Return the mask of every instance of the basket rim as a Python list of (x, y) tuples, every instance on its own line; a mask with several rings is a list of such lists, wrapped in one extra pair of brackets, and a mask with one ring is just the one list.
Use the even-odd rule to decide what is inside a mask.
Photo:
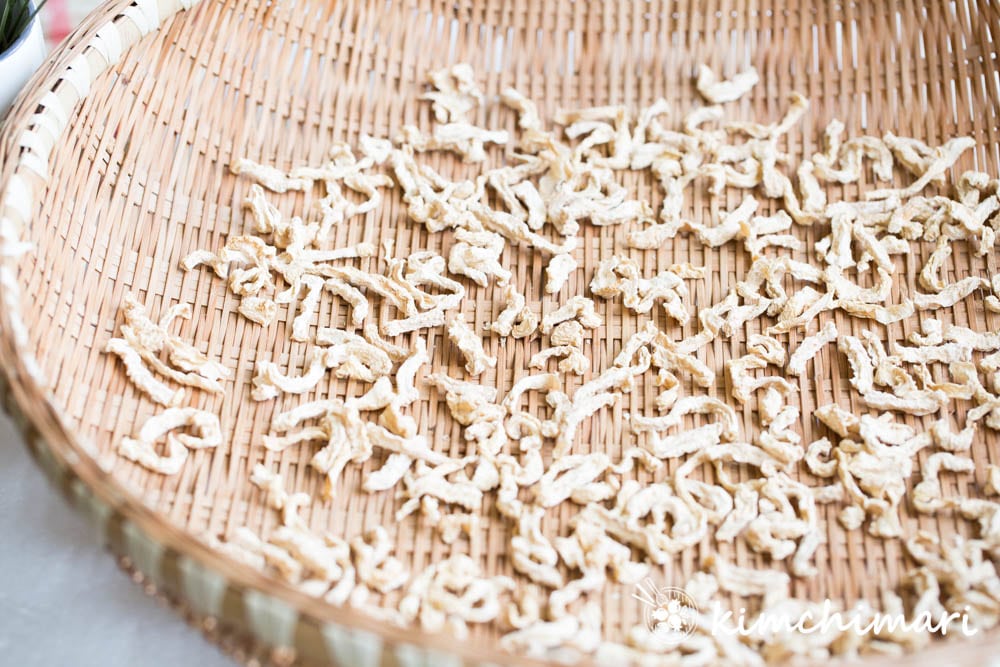
[[(385, 623), (361, 610), (331, 605), (215, 550), (143, 504), (122, 482), (101, 468), (84, 439), (78, 438), (48, 394), (24, 340), (18, 340), (19, 301), (16, 289), (5, 283), (0, 288), (0, 385), (5, 387), (4, 405), (16, 420), (27, 445), (54, 484), (66, 491), (78, 483), (108, 508), (115, 519), (133, 524), (143, 535), (179, 557), (189, 558), (226, 579), (227, 586), (241, 595), (253, 591), (264, 593), (291, 607), (299, 616), (296, 623), (333, 624), (349, 631), (370, 633), (386, 643), (382, 650), (408, 645), (471, 664), (545, 665), (554, 663), (509, 654), (481, 639), (457, 642), (445, 635)], [(20, 94), (0, 128), (0, 223), (21, 219), (10, 199), (14, 181), (29, 171), (23, 164), (19, 138), (27, 129), (31, 115), (51, 96), (66, 101), (67, 127), (84, 95), (76, 95), (66, 72), (79, 57), (93, 57), (93, 44), (103, 29), (120, 31), (122, 56), (141, 38), (161, 28), (181, 10), (195, 11), (201, 0), (104, 0), (48, 57)], [(917, 654), (865, 658), (863, 664), (898, 665), (933, 665), (984, 656), (989, 648), (1000, 648), (1000, 629), (972, 639), (938, 641)], [(135, 26), (136, 15), (157, 8), (157, 25)], [(7, 263), (2, 270), (13, 271), (17, 261), (3, 252), (12, 240), (0, 234), (0, 253)], [(248, 626), (241, 629), (261, 642), (270, 643)], [(92, 73), (91, 82), (115, 64), (111, 62)], [(38, 201), (30, 201), (30, 212), (35, 213)], [(139, 571), (159, 584), (153, 573)], [(31, 224), (30, 216), (20, 221), (25, 227)], [(43, 178), (42, 189), (49, 183)]]

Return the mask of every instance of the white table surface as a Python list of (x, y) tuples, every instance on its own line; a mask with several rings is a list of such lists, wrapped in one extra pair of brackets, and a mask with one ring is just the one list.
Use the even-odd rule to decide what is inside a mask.
[(7, 665), (48, 667), (53, 665), (147, 667), (190, 665), (200, 667), (231, 667), (234, 663), (168, 608), (148, 596), (121, 571), (108, 551), (100, 548), (85, 519), (69, 506), (38, 469), (9, 419), (0, 412), (0, 626), (0, 663)]

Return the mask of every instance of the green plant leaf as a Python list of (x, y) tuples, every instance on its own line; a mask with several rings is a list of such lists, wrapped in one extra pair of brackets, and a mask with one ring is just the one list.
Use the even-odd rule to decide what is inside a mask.
[(6, 0), (0, 13), (0, 53), (11, 47), (29, 27), (47, 0), (40, 0), (33, 9), (30, 0)]
[(4, 4), (2, 12), (0, 15), (0, 50), (6, 50), (8, 37), (8, 30), (7, 28), (12, 6), (13, 3), (9, 2)]

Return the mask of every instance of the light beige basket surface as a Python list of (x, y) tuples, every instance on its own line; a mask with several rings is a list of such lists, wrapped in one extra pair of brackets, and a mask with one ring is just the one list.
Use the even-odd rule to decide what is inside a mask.
[[(277, 521), (247, 478), (257, 462), (278, 468), (293, 489), (320, 497), (322, 479), (307, 465), (313, 449), (305, 445), (276, 454), (261, 446), (273, 415), (308, 396), (256, 402), (249, 397), (255, 360), (273, 358), (283, 367), (301, 370), (310, 346), (289, 343), (285, 321), (263, 328), (237, 315), (238, 302), (209, 271), (181, 272), (179, 260), (195, 248), (215, 249), (250, 226), (241, 205), (250, 183), (231, 174), (227, 165), (241, 156), (283, 168), (322, 162), (332, 141), (356, 142), (361, 133), (391, 137), (405, 122), (430, 127), (430, 106), (417, 100), (429, 69), (469, 62), (488, 97), (511, 85), (538, 102), (544, 118), (559, 108), (621, 103), (635, 109), (663, 96), (680, 113), (700, 103), (690, 77), (701, 62), (730, 74), (754, 63), (763, 82), (728, 111), (732, 117), (768, 121), (781, 117), (791, 90), (803, 93), (813, 103), (805, 121), (788, 135), (788, 152), (808, 155), (817, 149), (823, 128), (832, 118), (844, 119), (850, 135), (891, 132), (936, 144), (966, 134), (980, 145), (959, 164), (998, 174), (998, 10), (994, 3), (691, 1), (680, 2), (472, 0), (246, 2), (209, 0), (184, 10), (176, 0), (137, 3), (113, 0), (89, 18), (37, 75), (4, 125), (1, 149), (5, 220), (24, 224), (19, 237), (33, 246), (3, 274), (0, 350), (10, 403), (45, 468), (94, 519), (107, 542), (153, 582), (203, 616), (272, 645), (290, 646), (303, 663), (444, 665), (504, 662), (493, 629), (479, 628), (465, 644), (389, 626), (353, 611), (334, 608), (210, 551), (196, 537), (225, 534), (242, 525), (267, 532)], [(192, 392), (195, 404), (220, 414), (227, 445), (194, 453), (178, 476), (157, 475), (116, 456), (117, 444), (157, 409), (131, 386), (115, 358), (101, 351), (120, 323), (118, 304), (131, 291), (155, 314), (176, 302), (192, 303), (194, 314), (180, 332), (237, 372), (224, 397)], [(453, 552), (470, 551), (489, 573), (512, 573), (505, 551), (510, 529), (487, 503), (489, 520), (480, 540), (445, 546), (413, 517), (396, 525), (393, 493), (363, 494), (359, 482), (381, 459), (349, 467), (334, 501), (313, 503), (304, 514), (311, 526), (349, 537), (377, 523), (391, 528), (399, 558), (416, 570)], [(841, 529), (834, 505), (825, 507), (826, 542), (818, 550), (819, 576), (793, 581), (795, 595), (844, 601), (875, 599), (909, 567), (901, 543)], [(710, 267), (709, 279), (693, 284), (692, 299), (699, 308), (719, 301), (751, 263), (737, 243), (713, 250), (682, 234), (659, 250), (634, 254), (648, 273), (683, 260)], [(450, 234), (431, 234), (407, 219), (397, 191), (377, 211), (338, 226), (336, 244), (393, 239), (398, 257), (422, 247), (447, 253)], [(815, 359), (815, 373), (797, 380), (804, 443), (826, 434), (809, 414), (825, 402), (864, 410), (848, 382), (849, 367), (829, 345)], [(577, 446), (619, 455), (631, 437), (624, 416), (631, 409), (650, 409), (657, 390), (647, 376), (632, 394), (585, 424)], [(642, 321), (613, 300), (597, 300), (605, 323), (584, 345), (595, 369), (604, 368)], [(583, 293), (599, 258), (622, 248), (627, 227), (584, 227), (576, 270), (562, 296)], [(654, 573), (656, 580), (680, 586), (709, 552), (758, 567), (768, 563), (738, 540), (736, 546), (707, 540)], [(506, 391), (543, 342), (488, 338), (485, 346), (500, 362), (480, 380)], [(437, 392), (429, 391), (413, 411), (441, 451), (461, 452), (462, 434)], [(513, 246), (503, 256), (536, 312), (550, 312), (560, 299), (541, 293), (543, 259)], [(610, 584), (603, 598), (608, 634), (615, 637), (642, 617), (629, 588)], [(999, 463), (996, 434), (986, 430), (973, 445), (977, 473), (946, 480), (946, 494), (982, 487), (987, 463)], [(925, 651), (921, 662), (978, 661), (998, 644), (991, 636)], [(477, 330), (502, 309), (499, 288), (479, 289), (471, 285), (462, 310)], [(995, 332), (1000, 320), (973, 297), (940, 315), (947, 320)], [(464, 377), (457, 352), (438, 327), (427, 334), (433, 369)], [(961, 244), (945, 267), (948, 278), (996, 272), (996, 254), (977, 259)], [(968, 524), (947, 514), (928, 518), (903, 507), (904, 523), (946, 535), (971, 532)], [(712, 216), (739, 203), (739, 191), (715, 199), (693, 189), (687, 215)], [(744, 352), (745, 332), (707, 345), (701, 357), (715, 367)], [(920, 266), (917, 256), (901, 259), (893, 301), (914, 290)], [(494, 102), (478, 111), (478, 124), (515, 130), (515, 116)], [(286, 214), (309, 214), (317, 196), (299, 193), (272, 197)], [(658, 205), (661, 193), (647, 174), (625, 174), (623, 183)], [(320, 307), (321, 322), (344, 324), (346, 305), (327, 294)], [(447, 175), (475, 173), (446, 153), (423, 156)], [(330, 377), (315, 395), (357, 395), (363, 386)], [(53, 138), (51, 153), (21, 146), (27, 130)], [(843, 332), (859, 332), (871, 324), (829, 312)], [(554, 534), (567, 525), (573, 511), (563, 506), (545, 525)], [(662, 317), (658, 325), (681, 338), (697, 331), (697, 322), (677, 328)], [(919, 326), (916, 316), (888, 329), (899, 340)], [(800, 227), (794, 231), (811, 246), (820, 231)], [(856, 197), (856, 184), (831, 189), (837, 197)], [(6, 225), (2, 247), (13, 250), (14, 236)], [(723, 397), (728, 389), (722, 373), (713, 391)], [(748, 433), (754, 422), (749, 408), (741, 414)], [(926, 428), (931, 418), (904, 420)]]

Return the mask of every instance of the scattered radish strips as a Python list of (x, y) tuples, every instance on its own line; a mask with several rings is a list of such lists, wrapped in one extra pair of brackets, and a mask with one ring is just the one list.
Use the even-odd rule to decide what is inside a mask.
[[(722, 106), (751, 93), (761, 79), (754, 67), (725, 78), (701, 66), (693, 83), (707, 105), (676, 113), (662, 99), (638, 110), (621, 105), (558, 110), (550, 128), (531, 100), (512, 88), (491, 99), (467, 64), (430, 73), (431, 129), (406, 126), (391, 140), (363, 135), (357, 148), (335, 143), (323, 163), (282, 169), (238, 157), (230, 168), (249, 183), (247, 233), (186, 255), (180, 268), (217, 275), (248, 327), (269, 327), (304, 347), (294, 354), (258, 352), (251, 381), (254, 401), (284, 400), (261, 444), (273, 456), (307, 446), (326, 499), (345, 492), (349, 469), (366, 466), (360, 490), (396, 499), (395, 521), (433, 530), (452, 551), (411, 574), (393, 553), (393, 530), (374, 525), (349, 540), (313, 530), (306, 516), (314, 500), (262, 465), (250, 477), (281, 523), (263, 536), (241, 527), (213, 545), (330, 602), (361, 608), (386, 620), (465, 638), (474, 624), (497, 624), (503, 647), (532, 656), (652, 664), (659, 648), (646, 627), (609, 637), (599, 604), (610, 587), (629, 585), (706, 541), (735, 542), (768, 559), (768, 569), (746, 569), (711, 555), (685, 586), (701, 606), (730, 595), (756, 600), (757, 612), (815, 610), (816, 602), (792, 597), (791, 582), (816, 575), (831, 515), (842, 528), (901, 542), (914, 563), (898, 587), (866, 607), (915, 616), (926, 610), (972, 611), (975, 627), (986, 629), (1000, 620), (1000, 499), (1000, 467), (956, 493), (953, 478), (977, 474), (970, 450), (979, 434), (1000, 428), (1000, 335), (946, 324), (937, 314), (976, 299), (1000, 313), (1000, 280), (946, 270), (956, 244), (967, 243), (978, 257), (993, 252), (1000, 227), (1000, 179), (954, 168), (976, 142), (963, 136), (936, 146), (896, 135), (847, 137), (842, 122), (829, 122), (817, 151), (801, 159), (788, 153), (787, 137), (808, 111), (808, 100), (794, 93), (776, 120), (733, 121)], [(191, 450), (223, 443), (218, 416), (183, 404), (182, 387), (222, 395), (232, 371), (169, 331), (174, 320), (193, 316), (188, 305), (173, 306), (155, 323), (135, 298), (125, 297), (121, 334), (107, 343), (135, 386), (162, 410), (120, 445), (122, 456), (161, 474), (178, 473)], [(759, 664), (763, 657), (852, 658), (866, 650), (917, 650), (928, 638), (900, 632), (849, 638), (842, 629), (818, 635), (752, 634), (739, 642), (709, 633), (706, 616), (670, 657), (672, 665)], [(388, 192), (400, 195), (407, 218), (446, 251), (419, 248), (398, 258), (391, 238), (332, 247), (335, 227), (376, 211)], [(690, 264), (658, 265), (656, 250), (680, 235), (708, 251), (733, 244), (748, 260), (716, 304), (699, 300), (711, 272)], [(826, 402), (803, 416), (796, 393), (840, 362), (856, 399), (851, 407)], [(507, 522), (511, 577), (482, 569), (483, 529), (491, 521)], [(434, 394), (461, 428), (461, 441), (437, 450), (432, 435), (418, 401)], [(969, 521), (972, 539), (942, 539), (916, 530), (914, 514), (952, 513)], [(623, 226), (624, 245), (607, 248), (591, 275), (583, 275), (587, 227)], [(286, 216), (269, 194), (317, 189), (323, 196), (307, 218)], [(621, 172), (648, 170), (662, 192), (658, 210), (620, 184)], [(431, 167), (427, 152), (455, 152), (478, 175), (454, 180)], [(476, 126), (477, 110), (498, 102), (516, 116), (516, 132)], [(613, 410), (629, 425), (606, 450), (592, 424)], [(738, 204), (688, 220), (690, 191)], [(918, 241), (932, 245), (911, 285), (897, 284), (901, 262), (912, 267)], [(527, 276), (511, 272), (512, 254), (527, 252), (539, 259)], [(606, 318), (627, 332), (613, 350), (600, 337)], [(330, 397), (341, 379), (362, 388), (353, 398)], [(804, 442), (802, 422), (814, 416), (824, 436)], [(855, 198), (836, 199), (831, 184), (858, 184)], [(425, 374), (433, 358), (466, 372)], [(695, 333), (682, 339), (662, 328), (691, 324)], [(906, 340), (895, 340), (893, 324), (912, 323)], [(817, 242), (807, 249), (800, 228), (813, 226)], [(482, 293), (500, 309), (476, 308)], [(498, 159), (506, 146), (518, 159)]]

